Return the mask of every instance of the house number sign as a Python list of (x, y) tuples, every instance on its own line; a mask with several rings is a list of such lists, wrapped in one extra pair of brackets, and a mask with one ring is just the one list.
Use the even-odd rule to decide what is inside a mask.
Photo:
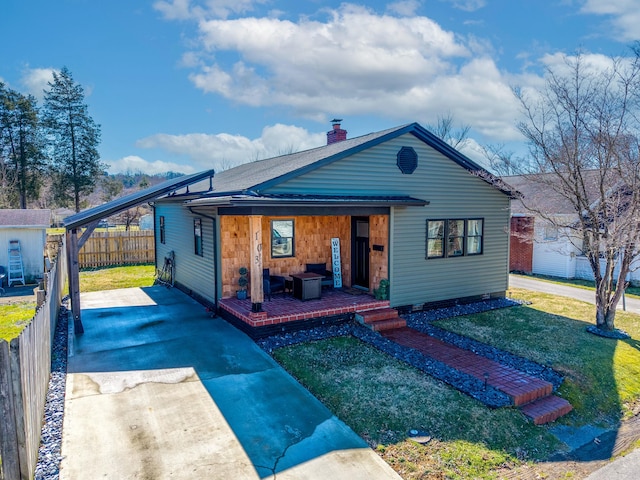
[(342, 286), (341, 264), (340, 249), (340, 242), (339, 238), (331, 238), (332, 258), (332, 269), (334, 284), (334, 288), (341, 288)]

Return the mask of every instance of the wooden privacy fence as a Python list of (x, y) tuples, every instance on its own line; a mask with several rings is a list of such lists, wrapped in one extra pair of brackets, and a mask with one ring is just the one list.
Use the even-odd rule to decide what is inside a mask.
[(58, 255), (57, 260), (46, 277), (46, 299), (29, 324), (18, 337), (8, 342), (0, 339), (0, 480), (29, 479), (34, 478), (46, 398), (51, 370), (51, 355), (54, 332), (67, 278), (67, 262), (66, 255)]
[(93, 232), (79, 252), (79, 268), (103, 267), (117, 265), (125, 265), (149, 263), (155, 263), (155, 241), (154, 232), (150, 230), (126, 231)]

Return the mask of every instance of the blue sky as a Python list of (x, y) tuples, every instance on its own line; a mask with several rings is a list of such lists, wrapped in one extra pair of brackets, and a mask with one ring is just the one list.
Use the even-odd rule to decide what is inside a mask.
[(510, 87), (540, 87), (544, 67), (558, 65), (562, 54), (574, 54), (578, 48), (595, 63), (606, 63), (606, 57), (629, 53), (628, 46), (640, 37), (640, 0), (416, 0), (361, 2), (270, 0), (3, 0), (0, 10), (0, 79), (14, 89), (40, 97), (52, 72), (66, 65), (85, 90), (90, 113), (102, 129), (101, 156), (112, 172), (130, 170), (154, 173), (170, 170), (188, 173), (209, 168), (223, 169), (244, 162), (324, 145), (331, 118), (339, 117), (351, 137), (416, 121), (426, 126), (437, 122), (438, 116), (451, 115), (458, 123), (471, 126), (471, 140), (462, 150), (477, 161), (480, 144), (503, 144), (520, 151), (521, 139), (516, 128), (520, 110)]

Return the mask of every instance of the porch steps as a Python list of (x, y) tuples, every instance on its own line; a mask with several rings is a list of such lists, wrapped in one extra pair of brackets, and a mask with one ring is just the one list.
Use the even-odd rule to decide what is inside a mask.
[(522, 406), (520, 408), (523, 414), (532, 419), (535, 425), (539, 425), (549, 423), (554, 421), (560, 417), (567, 414), (572, 411), (573, 407), (567, 400), (553, 395), (549, 395)]
[(406, 320), (399, 317), (398, 311), (392, 308), (383, 308), (379, 309), (356, 312), (355, 317), (357, 321), (370, 328), (375, 331), (383, 331), (406, 327)]

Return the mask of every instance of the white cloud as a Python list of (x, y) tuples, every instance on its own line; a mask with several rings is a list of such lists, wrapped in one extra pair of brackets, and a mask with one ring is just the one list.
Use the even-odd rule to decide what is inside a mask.
[(470, 12), (478, 10), (482, 8), (486, 5), (486, 0), (446, 0), (450, 3), (456, 8), (461, 10)]
[(28, 93), (32, 95), (40, 101), (44, 98), (44, 90), (49, 88), (48, 83), (53, 81), (53, 72), (57, 72), (57, 70), (52, 68), (30, 68), (24, 72), (21, 81)]
[(108, 169), (109, 173), (142, 172), (152, 175), (172, 171), (186, 174), (195, 173), (197, 170), (190, 166), (170, 162), (166, 162), (158, 160), (154, 161), (148, 161), (138, 156), (133, 155), (124, 157), (114, 161), (107, 161), (110, 166)]
[(622, 41), (631, 41), (640, 39), (640, 11), (637, 0), (586, 0), (581, 9), (582, 13), (608, 16), (611, 26), (607, 30), (609, 35)]
[(417, 0), (402, 0), (390, 4), (386, 7), (389, 12), (397, 14), (401, 16), (411, 16), (415, 15), (416, 10), (421, 6), (421, 2)]
[[(198, 22), (198, 37), (183, 58), (183, 66), (192, 69), (189, 78), (197, 88), (236, 103), (256, 107), (287, 107), (296, 115), (325, 122), (338, 112), (342, 116), (372, 115), (403, 123), (411, 121), (434, 123), (445, 111), (493, 141), (509, 141), (521, 137), (515, 126), (520, 108), (511, 90), (512, 76), (499, 70), (493, 58), (495, 51), (490, 42), (478, 37), (462, 37), (444, 29), (427, 16), (401, 15), (415, 10), (419, 4), (416, 0), (401, 0), (387, 6), (387, 14), (379, 14), (366, 7), (345, 3), (334, 10), (322, 10), (313, 15), (295, 20), (273, 17), (245, 17), (228, 20), (206, 16)], [(480, 8), (484, 6), (484, 0), (457, 2), (457, 7)], [(519, 75), (518, 82), (530, 79)]]
[[(192, 82), (203, 91), (220, 95), (232, 101), (257, 107), (270, 106), (288, 106), (298, 114), (315, 119), (324, 119), (338, 111), (343, 115), (373, 114), (403, 120), (432, 121), (444, 111), (451, 111), (459, 118), (486, 134), (500, 135), (500, 139), (512, 139), (515, 102), (508, 85), (486, 52), (491, 50), (491, 45), (471, 37), (466, 44), (427, 17), (405, 18), (375, 14), (362, 7), (343, 5), (324, 22), (302, 19), (298, 22), (273, 18), (242, 18), (234, 20), (212, 20), (199, 23), (203, 53), (217, 52), (218, 62), (203, 66), (189, 76)], [(233, 63), (223, 64), (221, 52), (237, 53), (238, 59)]]
[(201, 19), (206, 17), (225, 18), (233, 14), (240, 14), (252, 11), (255, 3), (265, 3), (265, 0), (206, 0), (202, 1), (182, 0), (158, 0), (152, 6), (162, 14), (166, 20), (174, 20)]
[(289, 125), (276, 124), (264, 128), (260, 137), (255, 139), (250, 139), (244, 136), (224, 133), (218, 134), (195, 133), (181, 135), (157, 134), (137, 141), (136, 146), (142, 148), (158, 148), (173, 154), (186, 155), (201, 169), (213, 168), (217, 170), (223, 170), (244, 163), (258, 159), (267, 158), (317, 147), (327, 142), (325, 134), (313, 134), (302, 128)]

